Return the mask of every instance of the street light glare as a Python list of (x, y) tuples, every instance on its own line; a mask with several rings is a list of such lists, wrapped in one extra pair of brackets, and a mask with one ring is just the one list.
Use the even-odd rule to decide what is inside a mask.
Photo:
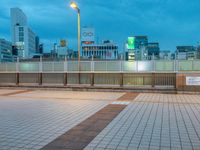
[(78, 7), (76, 3), (75, 2), (71, 2), (70, 6), (75, 9), (79, 8)]

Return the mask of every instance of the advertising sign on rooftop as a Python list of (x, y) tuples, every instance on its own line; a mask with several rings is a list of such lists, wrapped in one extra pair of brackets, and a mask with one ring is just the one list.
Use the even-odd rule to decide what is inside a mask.
[(95, 32), (94, 28), (82, 28), (81, 38), (82, 42), (94, 42), (95, 40)]
[(127, 49), (135, 49), (135, 37), (128, 37), (128, 40)]

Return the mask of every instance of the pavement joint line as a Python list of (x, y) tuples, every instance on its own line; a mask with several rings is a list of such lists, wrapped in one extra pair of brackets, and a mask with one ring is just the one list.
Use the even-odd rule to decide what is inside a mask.
[(115, 101), (110, 104), (121, 105), (129, 105), (130, 103), (130, 101)]
[[(109, 104), (100, 110), (96, 113), (68, 131), (42, 148), (41, 150), (46, 150), (53, 149), (55, 150), (62, 149), (81, 150), (85, 148), (104, 128), (121, 112), (128, 106), (126, 105), (121, 105)], [(133, 100), (139, 95), (139, 93), (135, 94), (135, 93), (127, 93), (118, 99), (118, 103), (120, 103), (124, 99), (129, 97), (132, 101)]]
[[(90, 100), (95, 101), (112, 101), (109, 99), (100, 100), (102, 99), (80, 99), (66, 98), (51, 97), (35, 97), (25, 96), (11, 95), (11, 97), (24, 98), (37, 99), (35, 98), (40, 99), (46, 99), (44, 100), (49, 99), (53, 99), (51, 100), (55, 99), (62, 100), (67, 100), (72, 101), (70, 100), (77, 101), (81, 101), (79, 100), (86, 101), (92, 101)], [(4, 97), (1, 95), (0, 95), (0, 96)], [(20, 92), (19, 94), (21, 94)]]
[(152, 101), (135, 101), (133, 102), (142, 103), (156, 103), (169, 104), (174, 104), (187, 105), (185, 104), (189, 105), (187, 104), (196, 105), (200, 105), (200, 103), (196, 103), (182, 102), (166, 102)]
[(31, 92), (34, 90), (23, 90), (21, 91), (17, 91), (8, 93), (2, 94), (0, 96), (11, 96), (24, 93)]

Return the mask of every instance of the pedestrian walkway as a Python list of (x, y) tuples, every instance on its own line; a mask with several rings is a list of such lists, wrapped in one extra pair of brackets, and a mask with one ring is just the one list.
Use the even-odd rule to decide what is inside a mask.
[(171, 150), (169, 149), (178, 150), (200, 150), (200, 95), (175, 95), (153, 94), (140, 94), (134, 102), (133, 102), (121, 113), (85, 148), (85, 150), (98, 149), (107, 149), (109, 150), (114, 149), (125, 150), (123, 149), (136, 150)]
[(84, 92), (62, 91), (36, 91), (16, 90), (0, 90), (0, 150), (37, 150), (41, 149), (56, 150), (60, 150), (61, 148), (75, 150), (83, 149), (88, 150), (159, 150), (200, 150), (200, 95), (168, 94), (136, 93), (121, 93), (99, 92)]
[[(25, 94), (24, 90), (2, 90), (0, 92), (3, 96), (0, 97), (0, 150), (37, 150), (43, 147), (64, 133), (100, 110), (110, 103), (110, 97), (115, 98), (119, 97), (124, 94), (117, 93), (113, 93), (109, 95), (109, 93), (96, 93), (96, 99), (85, 99), (87, 94), (91, 95), (95, 93), (86, 92), (79, 95), (81, 97), (78, 97), (79, 92), (66, 92), (70, 94), (65, 97), (65, 91), (58, 91), (59, 95), (60, 94), (58, 99), (54, 98), (51, 98), (52, 92), (55, 96), (56, 91), (34, 91), (26, 93)], [(28, 95), (32, 93), (36, 94), (34, 98), (26, 97), (26, 94)], [(105, 97), (101, 102), (101, 95), (108, 95), (107, 101)], [(47, 95), (50, 97), (48, 98), (36, 98)], [(17, 95), (12, 95), (15, 93)]]

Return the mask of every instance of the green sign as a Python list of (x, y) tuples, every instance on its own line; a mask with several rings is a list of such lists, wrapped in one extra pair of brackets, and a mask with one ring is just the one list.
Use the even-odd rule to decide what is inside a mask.
[(135, 37), (128, 37), (128, 42), (127, 49), (135, 49)]

